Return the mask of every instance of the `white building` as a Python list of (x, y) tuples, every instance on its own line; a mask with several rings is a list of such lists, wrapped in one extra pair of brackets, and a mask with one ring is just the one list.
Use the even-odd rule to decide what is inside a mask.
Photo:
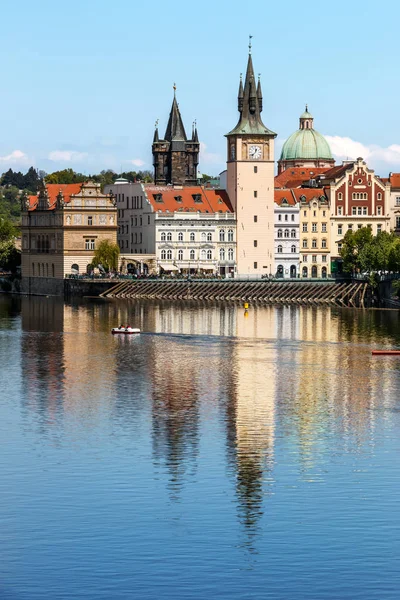
[(275, 211), (274, 209), (275, 221), (274, 225), (275, 231), (275, 269), (274, 276), (281, 278), (298, 278), (300, 271), (300, 235), (299, 226), (300, 218), (299, 203), (290, 189), (284, 189), (282, 190), (275, 190)]
[(390, 222), (390, 228), (398, 235), (400, 235), (400, 173), (390, 173), (387, 181), (389, 182), (391, 187), (390, 196), (389, 208)]
[(227, 194), (224, 190), (209, 189), (199, 186), (156, 186), (152, 184), (132, 183), (118, 179), (115, 184), (106, 186), (106, 193), (112, 192), (116, 196), (119, 231), (118, 240), (122, 255), (134, 255), (136, 260), (140, 260), (140, 255), (155, 255), (157, 272), (205, 273), (218, 274), (224, 277), (234, 277), (236, 258), (236, 220)]

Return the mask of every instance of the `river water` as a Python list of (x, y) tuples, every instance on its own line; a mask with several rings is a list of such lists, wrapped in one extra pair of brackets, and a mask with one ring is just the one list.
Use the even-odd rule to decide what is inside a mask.
[[(87, 300), (70, 304), (49, 298), (15, 298), (0, 297), (0, 427), (2, 446), (0, 457), (0, 600), (115, 599), (319, 599), (396, 599), (400, 597), (400, 358), (371, 357), (371, 348), (400, 347), (399, 313), (395, 311), (362, 311), (304, 307), (251, 307), (247, 315), (240, 306)], [(110, 329), (123, 322), (142, 328), (141, 336), (111, 336)]]

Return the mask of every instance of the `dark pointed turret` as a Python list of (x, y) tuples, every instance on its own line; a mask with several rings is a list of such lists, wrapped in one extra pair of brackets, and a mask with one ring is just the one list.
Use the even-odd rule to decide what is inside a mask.
[(239, 86), (238, 107), (240, 114), (239, 122), (233, 130), (227, 135), (238, 134), (263, 134), (276, 135), (264, 125), (260, 114), (263, 108), (261, 85), (260, 79), (256, 85), (256, 83), (251, 53), (251, 46), (250, 44), (244, 88)]
[(260, 74), (258, 77), (257, 94), (257, 96), (259, 108), (260, 114), (262, 111), (263, 107), (262, 88), (261, 90)]
[(197, 168), (199, 160), (199, 153), (200, 147), (196, 125), (193, 122), (192, 135), (190, 140), (187, 139), (185, 130), (176, 97), (176, 87), (174, 83), (174, 95), (164, 139), (159, 139), (157, 121), (154, 136), (152, 149), (153, 153), (154, 175), (156, 185), (197, 185)]
[(244, 91), (243, 87), (242, 74), (240, 74), (240, 81), (238, 95), (238, 111), (241, 113), (243, 109), (243, 105)]
[(168, 124), (166, 130), (164, 139), (171, 142), (174, 141), (187, 141), (187, 139), (183, 123), (176, 98), (176, 88), (174, 84), (174, 96), (171, 110), (170, 112)]

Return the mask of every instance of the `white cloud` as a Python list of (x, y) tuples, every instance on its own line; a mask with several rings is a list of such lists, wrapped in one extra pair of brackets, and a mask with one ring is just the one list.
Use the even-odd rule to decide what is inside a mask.
[(128, 162), (133, 165), (139, 167), (145, 166), (146, 162), (139, 158), (135, 158), (137, 159), (133, 159), (126, 162)]
[(88, 154), (85, 152), (81, 152), (69, 150), (62, 151), (60, 150), (50, 151), (48, 158), (49, 160), (59, 162), (78, 162), (83, 160), (87, 158)]
[(331, 148), (332, 152), (339, 160), (348, 159), (357, 159), (359, 156), (372, 165), (385, 163), (388, 165), (400, 165), (400, 145), (394, 144), (387, 147), (383, 147), (371, 144), (366, 145), (356, 141), (348, 137), (332, 136), (326, 136), (326, 138)]
[(0, 162), (4, 163), (8, 163), (12, 164), (16, 163), (20, 163), (24, 164), (29, 162), (29, 157), (23, 152), (19, 150), (15, 150), (8, 155), (1, 157), (0, 158)]

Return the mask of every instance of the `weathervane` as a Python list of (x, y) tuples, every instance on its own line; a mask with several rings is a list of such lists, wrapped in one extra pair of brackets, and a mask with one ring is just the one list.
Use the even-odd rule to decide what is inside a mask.
[(249, 54), (251, 54), (252, 44), (251, 39), (252, 41), (253, 36), (251, 35), (249, 35)]

